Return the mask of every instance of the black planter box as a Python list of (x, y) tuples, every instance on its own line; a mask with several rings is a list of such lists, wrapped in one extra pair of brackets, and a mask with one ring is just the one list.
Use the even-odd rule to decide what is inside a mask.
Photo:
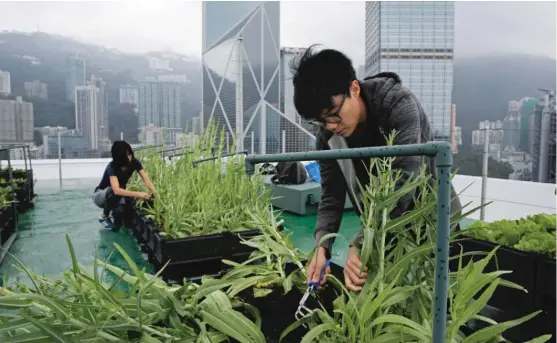
[(195, 278), (205, 275), (217, 275), (229, 267), (221, 262), (225, 259), (240, 262), (247, 260), (254, 249), (242, 243), (242, 239), (249, 239), (260, 234), (260, 230), (254, 230), (235, 232), (226, 232), (203, 236), (197, 236), (178, 239), (166, 239), (150, 220), (146, 218), (141, 208), (134, 208), (134, 235), (143, 251), (147, 253), (149, 262), (153, 264), (157, 271), (168, 262), (170, 262), (161, 275), (166, 281), (173, 280), (180, 280), (184, 278)]
[(556, 326), (555, 324), (557, 320), (556, 311), (556, 260), (543, 255), (538, 255), (536, 267), (536, 288), (534, 296), (536, 309), (544, 310), (543, 312), (535, 318), (538, 323), (539, 331), (545, 334), (552, 334), (552, 339), (548, 342), (556, 342)]
[(169, 260), (172, 262), (183, 262), (219, 256), (225, 257), (237, 254), (252, 253), (253, 248), (241, 243), (240, 236), (245, 239), (251, 238), (260, 234), (260, 230), (253, 230), (237, 232), (226, 232), (204, 236), (197, 236), (178, 239), (167, 239), (160, 234), (156, 228), (150, 225), (150, 242), (149, 246), (153, 249), (155, 257), (159, 263), (164, 264)]
[[(228, 257), (218, 256), (187, 261), (185, 262), (172, 262), (168, 264), (160, 275), (163, 280), (169, 284), (176, 283), (181, 283), (183, 279), (194, 280), (199, 279), (203, 276), (211, 276), (218, 277), (220, 276), (232, 267), (221, 262), (225, 259), (240, 263), (246, 261), (249, 257), (250, 254), (236, 254)], [(164, 265), (154, 259), (153, 264), (156, 274)]]
[(15, 231), (16, 218), (14, 214), (14, 210), (13, 205), (1, 208), (0, 209), (0, 246), (1, 248), (4, 244), (11, 236)]
[[(489, 301), (488, 305), (509, 313), (517, 313), (517, 310), (525, 315), (535, 310), (534, 297), (536, 290), (536, 264), (537, 260), (534, 254), (517, 250), (509, 247), (500, 246), (495, 255), (488, 264), (483, 272), (492, 272), (498, 270), (503, 270), (512, 271), (512, 273), (502, 275), (501, 278), (515, 283), (525, 288), (529, 293), (503, 286), (498, 287)], [(453, 243), (451, 249), (451, 256), (458, 256), (460, 252), (460, 246), (462, 246), (463, 253), (470, 252), (483, 252), (488, 253), (499, 245), (487, 241), (469, 238)], [(463, 267), (472, 259), (475, 261), (485, 258), (485, 254), (475, 256), (463, 256)], [(455, 272), (458, 268), (458, 258), (450, 261), (450, 270)]]

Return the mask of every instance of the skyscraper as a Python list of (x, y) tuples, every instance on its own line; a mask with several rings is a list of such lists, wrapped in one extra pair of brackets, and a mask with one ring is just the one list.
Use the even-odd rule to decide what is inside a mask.
[(75, 92), (75, 100), (76, 129), (80, 130), (89, 143), (89, 149), (94, 150), (102, 149), (101, 148), (102, 141), (100, 133), (101, 113), (99, 97), (99, 89), (92, 84), (76, 87)]
[(93, 75), (90, 80), (89, 84), (97, 88), (98, 90), (98, 97), (97, 99), (98, 103), (99, 125), (99, 149), (107, 150), (110, 146), (109, 134), (108, 111), (108, 96), (106, 88), (106, 82), (104, 82), (102, 78), (96, 77)]
[(66, 99), (70, 101), (75, 101), (75, 97), (76, 87), (85, 86), (86, 84), (86, 62), (84, 58), (76, 54), (67, 57), (66, 62)]
[(424, 1), (408, 2), (372, 1), (366, 3), (365, 61), (366, 75), (369, 76), (386, 71), (396, 72), (401, 78), (404, 85), (411, 89), (420, 101), (428, 116), (434, 137), (441, 140), (450, 140), (451, 113), (453, 78), (454, 18), (455, 6), (454, 2), (446, 1), (442, 2)]
[(225, 128), (230, 141), (235, 137), (241, 138), (237, 141), (238, 148), (258, 153), (277, 152), (281, 150), (281, 119), (285, 116), (279, 110), (280, 96), (280, 3), (272, 1), (264, 2), (234, 1), (236, 2), (212, 1), (203, 3), (203, 44), (202, 49), (203, 79), (203, 96), (202, 123), (205, 128), (211, 119)]

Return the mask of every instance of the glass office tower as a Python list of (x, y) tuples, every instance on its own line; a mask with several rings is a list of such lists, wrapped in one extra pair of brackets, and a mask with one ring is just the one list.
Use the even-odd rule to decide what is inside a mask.
[(367, 1), (366, 6), (365, 59), (366, 77), (385, 71), (395, 72), (401, 77), (403, 84), (412, 90), (419, 99), (427, 114), (430, 121), (433, 135), (439, 140), (450, 140), (453, 77), (454, 22), (455, 2), (411, 1), (396, 2), (384, 1)]

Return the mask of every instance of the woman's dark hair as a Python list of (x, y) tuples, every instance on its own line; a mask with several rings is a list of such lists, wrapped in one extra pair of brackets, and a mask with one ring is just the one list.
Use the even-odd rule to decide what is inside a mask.
[(119, 168), (123, 167), (127, 167), (130, 163), (128, 155), (132, 155), (132, 162), (135, 157), (133, 151), (131, 147), (127, 142), (123, 141), (115, 141), (112, 146), (111, 151), (112, 159), (115, 166)]
[(298, 113), (305, 119), (308, 120), (319, 118), (324, 110), (330, 111), (333, 107), (332, 96), (346, 94), (350, 97), (349, 91), (351, 83), (357, 79), (356, 74), (351, 61), (346, 55), (339, 51), (331, 49), (327, 49), (316, 52), (317, 45), (311, 45), (300, 58), (293, 59), (290, 63), (290, 68), (293, 75), (294, 97), (294, 104)]

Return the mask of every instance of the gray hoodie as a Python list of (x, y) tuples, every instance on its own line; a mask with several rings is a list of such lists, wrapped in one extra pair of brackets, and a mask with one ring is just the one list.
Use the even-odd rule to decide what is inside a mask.
[[(354, 148), (387, 145), (384, 136), (394, 130), (398, 131), (393, 144), (398, 145), (423, 143), (433, 140), (428, 119), (424, 110), (415, 96), (411, 91), (402, 85), (401, 80), (397, 74), (389, 72), (384, 72), (360, 81), (361, 95), (367, 109), (367, 121), (359, 125), (354, 134), (344, 140), (321, 128), (317, 135), (316, 146), (317, 150), (324, 150), (342, 148)], [(338, 232), (342, 218), (347, 191), (349, 191), (348, 182), (350, 178), (347, 174), (352, 173), (362, 186), (369, 184), (369, 175), (367, 169), (369, 165), (369, 159), (353, 159), (351, 164), (345, 164), (346, 161), (324, 160), (318, 162), (320, 166), (322, 189), (322, 196), (319, 205), (315, 235), (316, 245), (324, 235)], [(392, 168), (402, 170), (404, 175), (397, 187), (402, 185), (411, 173), (418, 173), (422, 163), (426, 163), (427, 171), (435, 177), (436, 172), (434, 159), (420, 156), (397, 157)], [(410, 193), (400, 199), (395, 209), (391, 214), (391, 218), (395, 218), (412, 209), (414, 193)], [(461, 211), (461, 205), (457, 197), (451, 205), (452, 212)], [(322, 244), (330, 254), (334, 240), (330, 239)], [(361, 230), (355, 240), (357, 244), (361, 236)], [(353, 204), (354, 200), (352, 193), (348, 192)], [(334, 144), (339, 138), (343, 143)], [(357, 206), (354, 206), (359, 216)]]

